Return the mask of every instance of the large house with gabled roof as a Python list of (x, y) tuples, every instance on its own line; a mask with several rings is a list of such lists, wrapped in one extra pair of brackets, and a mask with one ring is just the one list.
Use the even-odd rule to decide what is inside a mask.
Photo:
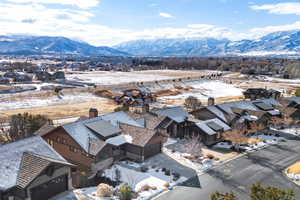
[(83, 120), (78, 121), (60, 126), (53, 129), (45, 129), (51, 131), (45, 132), (39, 131), (37, 132), (58, 152), (66, 159), (70, 162), (78, 166), (78, 170), (94, 174), (105, 169), (115, 162), (125, 158), (141, 162), (148, 158), (161, 152), (162, 143), (164, 138), (162, 128), (166, 117), (152, 116), (145, 116), (138, 119), (135, 119), (125, 112), (121, 111), (106, 114)]

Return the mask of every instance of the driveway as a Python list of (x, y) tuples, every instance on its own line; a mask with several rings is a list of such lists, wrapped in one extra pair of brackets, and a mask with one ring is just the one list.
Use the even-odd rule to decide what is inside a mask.
[(231, 161), (223, 165), (210, 170), (206, 173), (198, 177), (198, 180), (195, 176), (191, 181), (188, 181), (186, 185), (193, 185), (193, 182), (200, 180), (200, 187), (179, 186), (169, 192), (163, 194), (156, 198), (159, 200), (209, 200), (211, 193), (216, 192), (214, 191), (227, 192), (234, 191), (240, 199), (245, 200), (249, 199), (247, 196), (250, 186), (255, 183), (261, 183), (264, 185), (273, 185), (288, 189), (294, 189), (296, 194), (297, 199), (300, 199), (300, 187), (289, 181), (282, 172), (287, 167), (300, 160), (300, 141), (290, 140), (276, 145), (270, 146), (264, 149), (255, 152), (249, 153), (247, 155)]

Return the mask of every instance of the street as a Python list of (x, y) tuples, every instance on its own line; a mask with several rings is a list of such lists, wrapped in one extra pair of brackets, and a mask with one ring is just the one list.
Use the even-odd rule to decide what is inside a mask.
[(200, 188), (185, 186), (187, 185), (191, 185), (198, 180), (195, 178), (183, 186), (175, 187), (172, 191), (165, 193), (155, 199), (162, 200), (209, 200), (212, 193), (216, 191), (225, 192), (234, 191), (241, 200), (247, 200), (248, 198), (249, 189), (253, 183), (260, 183), (265, 186), (272, 185), (287, 189), (294, 189), (296, 194), (297, 199), (300, 199), (300, 187), (287, 179), (283, 172), (284, 169), (296, 162), (300, 160), (300, 141), (292, 140), (288, 140), (288, 141), (262, 149), (258, 151), (250, 153), (244, 156), (229, 162), (223, 165), (210, 170), (206, 173), (199, 176)]

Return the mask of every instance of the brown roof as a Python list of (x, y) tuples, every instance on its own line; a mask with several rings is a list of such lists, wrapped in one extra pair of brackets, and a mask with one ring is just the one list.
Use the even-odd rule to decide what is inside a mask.
[(43, 136), (49, 133), (57, 128), (57, 127), (54, 126), (54, 125), (46, 123), (45, 125), (44, 125), (38, 130), (34, 133), (34, 135), (39, 136)]
[(38, 176), (48, 167), (53, 163), (57, 163), (65, 165), (72, 166), (70, 163), (56, 160), (54, 159), (42, 156), (27, 152), (24, 152), (22, 158), (21, 165), (20, 163), (20, 168), (17, 179), (17, 186), (23, 188), (25, 188)]
[(126, 135), (130, 135), (132, 138), (132, 144), (139, 146), (140, 146), (144, 147), (157, 132), (155, 130), (151, 129), (138, 127), (125, 124), (120, 124), (120, 128), (122, 129), (122, 134)]
[(144, 118), (145, 122), (145, 127), (149, 129), (156, 129), (167, 117), (168, 116), (160, 115), (159, 116), (153, 113), (144, 113), (140, 114), (140, 113), (127, 112), (127, 114), (135, 120), (138, 120)]

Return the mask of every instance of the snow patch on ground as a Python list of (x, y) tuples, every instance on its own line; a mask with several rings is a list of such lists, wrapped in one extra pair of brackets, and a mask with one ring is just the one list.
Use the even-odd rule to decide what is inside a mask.
[(212, 97), (217, 98), (222, 97), (239, 96), (243, 95), (243, 90), (234, 86), (230, 84), (225, 83), (221, 81), (214, 80), (212, 81), (203, 81), (195, 83), (192, 83), (188, 86), (192, 86), (194, 89), (191, 90), (182, 94), (171, 96), (167, 96), (161, 97), (159, 98), (165, 100), (180, 99), (184, 99), (190, 96), (193, 96), (199, 99), (207, 99), (208, 97)]
[(121, 182), (128, 183), (137, 193), (141, 188), (142, 186), (147, 185), (154, 187), (154, 186), (157, 187), (157, 190), (153, 190), (145, 192), (141, 192), (138, 196), (145, 197), (146, 197), (153, 194), (165, 189), (164, 184), (168, 182), (172, 186), (173, 186), (188, 179), (184, 178), (186, 177), (181, 177), (176, 181), (173, 180), (173, 176), (172, 175), (168, 176), (158, 168), (149, 168), (147, 172), (142, 172), (135, 170), (116, 164), (111, 167), (112, 168), (104, 170), (104, 175), (112, 180), (116, 180), (115, 173), (116, 169), (120, 170), (121, 174)]
[(43, 97), (37, 98), (39, 97), (25, 98), (21, 100), (11, 99), (9, 97), (1, 98), (0, 96), (0, 110), (8, 110), (21, 109), (37, 107), (51, 106), (58, 105), (71, 104), (92, 101), (107, 100), (89, 93), (79, 93), (81, 94), (76, 94), (56, 95), (47, 98)]
[(177, 74), (181, 73), (182, 77), (190, 75), (191, 71), (187, 71), (165, 70), (149, 70), (147, 71), (143, 71), (121, 72), (102, 71), (92, 72), (83, 72), (70, 74), (66, 74), (66, 78), (69, 80), (80, 81), (88, 82), (97, 84), (104, 85), (118, 84), (134, 82), (141, 82), (154, 81), (165, 80), (175, 78), (180, 78), (180, 76), (173, 74), (177, 73)]

